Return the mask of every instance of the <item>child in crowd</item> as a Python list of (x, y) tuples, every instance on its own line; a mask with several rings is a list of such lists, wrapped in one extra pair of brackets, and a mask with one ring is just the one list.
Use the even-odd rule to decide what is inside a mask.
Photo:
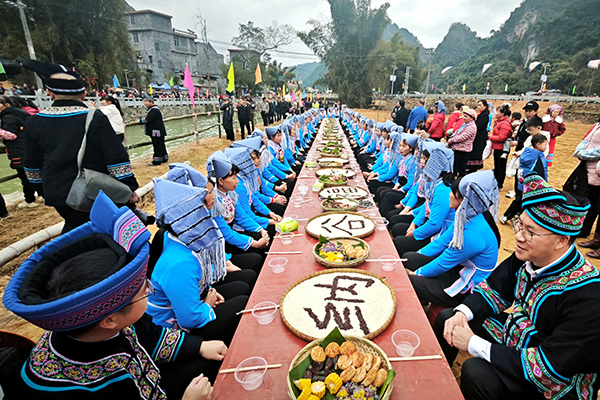
[(511, 144), (515, 139), (516, 134), (521, 124), (522, 114), (519, 112), (515, 112), (511, 114), (510, 121), (513, 128), (513, 135), (504, 142), (503, 148), (503, 152), (501, 158), (507, 158), (511, 150)]
[(566, 132), (566, 127), (563, 120), (563, 109), (560, 105), (554, 104), (547, 109), (546, 114), (542, 119), (543, 123), (543, 130), (549, 132), (550, 136), (549, 147), (547, 154), (548, 166), (552, 166), (553, 156), (556, 140), (557, 137), (562, 135)]
[(530, 146), (526, 147), (520, 152), (518, 173), (516, 177), (517, 181), (517, 187), (514, 200), (501, 218), (499, 219), (502, 224), (505, 224), (520, 213), (521, 209), (521, 204), (523, 192), (523, 179), (528, 173), (534, 170), (547, 181), (547, 173), (548, 163), (545, 154), (548, 149), (548, 145), (549, 141), (547, 136), (541, 133), (536, 133), (526, 140), (530, 142)]
[(202, 377), (201, 373), (213, 379), (227, 351), (226, 345), (221, 341), (203, 341), (201, 337), (188, 334), (180, 330), (160, 327), (152, 323), (151, 318), (145, 314), (147, 299), (154, 291), (147, 276), (150, 234), (139, 219), (126, 207), (118, 209), (102, 191), (98, 196), (91, 211), (91, 221), (48, 243), (28, 258), (11, 279), (4, 293), (4, 303), (6, 308), (32, 323), (46, 330), (32, 351), (30, 357), (15, 378), (15, 384), (22, 386), (15, 398), (32, 399), (161, 399), (167, 398), (208, 400), (212, 398), (212, 389), (208, 379)]

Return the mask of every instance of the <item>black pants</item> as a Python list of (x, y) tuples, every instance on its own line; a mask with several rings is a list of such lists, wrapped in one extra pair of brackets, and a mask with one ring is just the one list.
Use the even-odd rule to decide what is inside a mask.
[(6, 208), (6, 204), (4, 199), (2, 195), (0, 193), (0, 217), (6, 217), (8, 216), (8, 212)]
[(226, 139), (230, 141), (235, 141), (235, 134), (233, 128), (224, 128), (224, 129), (226, 133)]
[[(468, 293), (462, 294), (458, 294), (452, 298), (443, 290), (449, 287), (460, 278), (460, 271), (463, 267), (459, 265), (447, 271), (436, 277), (425, 277), (414, 275), (409, 275), (412, 286), (422, 304), (430, 303), (451, 308), (458, 306), (467, 297)], [(407, 253), (403, 254), (406, 258)]]
[[(250, 247), (246, 250), (242, 250), (242, 249), (236, 246), (226, 242), (225, 247), (225, 251), (230, 254), (234, 255), (250, 253), (255, 253), (259, 255), (264, 259), (266, 249), (259, 249)], [(244, 235), (249, 236), (255, 240), (260, 240), (262, 236), (259, 232), (252, 232), (244, 231), (239, 233)]]
[[(522, 209), (521, 202), (522, 204), (522, 197), (523, 193), (520, 189), (515, 189), (515, 197), (503, 215), (509, 220), (510, 220), (520, 213)], [(588, 231), (588, 235), (591, 228), (591, 224)], [(584, 229), (585, 227), (585, 223), (585, 222), (588, 219), (584, 220)], [(593, 225), (593, 219), (592, 222)]]
[(267, 113), (263, 112), (261, 112), (261, 115), (263, 122), (264, 127), (267, 127), (269, 124), (269, 117)]
[[(522, 385), (518, 387), (513, 380), (510, 390), (500, 377), (495, 367), (484, 359), (472, 358), (464, 362), (461, 375), (461, 390), (466, 400), (536, 400), (541, 400), (545, 397), (532, 385), (523, 378)], [(454, 309), (446, 309), (439, 313), (434, 324), (434, 332), (450, 365), (452, 365), (458, 353), (457, 349), (450, 346), (444, 338), (443, 333), (445, 321), (454, 315)], [(482, 327), (483, 320), (475, 320), (469, 321), (469, 326), (474, 334), (495, 343), (488, 333)], [(496, 316), (500, 323), (504, 323), (508, 314), (502, 313)], [(566, 396), (570, 399), (577, 397)]]
[(245, 137), (245, 129), (247, 129), (248, 133), (248, 137), (252, 132), (250, 125), (250, 121), (247, 121), (239, 120), (241, 135), (241, 139), (244, 139)]
[(21, 181), (23, 189), (24, 196), (27, 203), (31, 203), (35, 202), (35, 195), (36, 191), (39, 196), (43, 197), (42, 183), (32, 183), (28, 181), (25, 172), (23, 168), (17, 168), (16, 171), (18, 176)]
[(233, 282), (219, 283), (212, 286), (225, 298), (225, 302), (219, 305), (214, 308), (216, 319), (199, 328), (191, 330), (192, 334), (200, 336), (205, 340), (221, 340), (229, 346), (234, 335), (242, 315), (235, 315), (240, 311), (244, 309), (247, 303), (251, 290), (247, 284), (241, 281), (231, 281)]
[[(590, 202), (590, 209), (589, 209), (585, 219), (581, 230), (580, 237), (584, 237), (588, 236), (591, 232), (592, 227), (597, 218), (598, 214), (600, 198), (600, 186), (588, 185), (589, 191), (588, 199)], [(600, 227), (596, 226), (596, 232), (600, 234)]]
[[(396, 236), (403, 235), (405, 234), (409, 224), (415, 219), (412, 215), (401, 215), (397, 214), (393, 216), (393, 217), (389, 219), (389, 223), (388, 228), (393, 235)], [(397, 228), (400, 229), (396, 231), (398, 235), (394, 235), (394, 226), (400, 223), (406, 224), (408, 225), (404, 228)]]
[(454, 175), (457, 176), (461, 176), (459, 177), (465, 176), (466, 172), (466, 166), (468, 155), (469, 153), (461, 151), (455, 150), (454, 153)]
[(276, 203), (272, 203), (266, 206), (271, 210), (271, 211), (280, 216), (284, 216), (283, 215), (285, 211), (285, 207), (283, 205)]
[[(405, 253), (418, 251), (430, 243), (430, 237), (422, 240), (415, 239), (414, 237), (400, 236), (394, 237), (394, 244), (398, 253), (400, 257), (403, 257)], [(408, 225), (405, 226), (408, 228)]]
[(160, 371), (160, 386), (166, 393), (168, 399), (181, 399), (185, 390), (192, 380), (194, 378), (201, 374), (205, 375), (212, 383), (215, 380), (222, 362), (220, 361), (207, 360), (199, 356), (197, 358), (191, 359), (176, 360), (171, 362), (157, 364)]
[(507, 158), (501, 158), (503, 152), (502, 148), (498, 150), (493, 150), (494, 164), (494, 175), (497, 181), (498, 188), (502, 190), (505, 179), (506, 174)]
[(386, 216), (392, 211), (396, 210), (395, 205), (399, 204), (401, 200), (405, 197), (405, 193), (400, 191), (393, 190), (389, 190), (383, 195), (379, 203), (379, 211), (382, 216)]
[(165, 144), (165, 138), (162, 136), (158, 137), (154, 136), (151, 136), (151, 140), (153, 145), (153, 151), (154, 151), (153, 155), (152, 164), (156, 165), (160, 165), (161, 163), (168, 162), (169, 157), (167, 151)]
[(90, 214), (84, 212), (78, 211), (66, 205), (62, 206), (54, 207), (59, 214), (65, 221), (61, 234), (68, 232), (86, 223), (90, 220)]
[(377, 194), (378, 189), (382, 187), (388, 188), (392, 188), (395, 184), (391, 182), (381, 182), (376, 178), (368, 182), (369, 189), (370, 191), (374, 196), (376, 202), (379, 202), (380, 200)]

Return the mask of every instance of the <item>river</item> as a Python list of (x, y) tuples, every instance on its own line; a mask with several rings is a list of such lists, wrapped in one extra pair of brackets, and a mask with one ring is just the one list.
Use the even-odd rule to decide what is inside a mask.
[[(168, 136), (179, 136), (193, 131), (193, 118), (185, 118), (165, 122)], [(133, 125), (126, 127), (126, 135), (128, 144), (136, 144), (142, 142), (149, 142), (149, 138), (143, 134), (143, 125)], [(6, 182), (0, 184), (0, 192), (4, 195), (23, 190), (19, 178)], [(148, 157), (148, 161), (151, 162), (152, 146), (146, 146), (128, 150), (131, 159), (143, 156)], [(206, 116), (198, 117), (197, 123), (198, 131), (217, 123), (217, 113), (210, 116)], [(0, 156), (0, 177), (7, 176), (16, 172), (10, 168), (8, 158), (5, 153)], [(194, 135), (188, 137), (169, 142), (167, 144), (167, 148), (181, 144), (195, 141)], [(218, 128), (214, 127), (200, 134), (201, 139), (218, 134)]]

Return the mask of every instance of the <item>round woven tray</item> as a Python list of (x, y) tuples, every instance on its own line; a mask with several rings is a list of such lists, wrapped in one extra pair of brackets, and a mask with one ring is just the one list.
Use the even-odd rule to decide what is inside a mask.
[(316, 176), (331, 175), (333, 171), (333, 173), (338, 173), (345, 176), (349, 178), (356, 176), (356, 171), (346, 168), (341, 168), (329, 167), (327, 168), (319, 168), (321, 169), (315, 171)]
[(323, 176), (319, 176), (319, 182), (323, 183), (325, 187), (342, 186), (347, 186), (348, 184), (348, 177), (344, 177), (342, 182), (330, 182), (326, 180), (325, 180)]
[(317, 233), (311, 232), (308, 228), (308, 226), (314, 219), (328, 215), (334, 215), (347, 214), (352, 215), (359, 216), (363, 218), (372, 222), (373, 228), (366, 233), (359, 235), (354, 236), (352, 235), (347, 235), (356, 238), (362, 238), (366, 237), (370, 235), (374, 232), (376, 225), (373, 219), (368, 216), (364, 214), (355, 212), (347, 211), (335, 211), (333, 212), (329, 212), (323, 213), (313, 217), (308, 220), (305, 226), (305, 231), (311, 236), (318, 239), (320, 235)]
[(322, 167), (321, 162), (337, 162), (343, 164), (349, 163), (349, 161), (350, 160), (339, 157), (331, 156), (324, 156), (320, 158), (317, 161)]
[(386, 279), (368, 271), (358, 269), (346, 268), (337, 268), (335, 269), (330, 269), (317, 272), (309, 275), (297, 281), (284, 293), (280, 302), (280, 315), (285, 326), (293, 333), (302, 339), (309, 341), (316, 340), (317, 338), (299, 331), (290, 324), (284, 313), (284, 308), (283, 304), (288, 293), (301, 283), (318, 275), (344, 272), (367, 275), (379, 280), (389, 288), (393, 301), (393, 309), (388, 319), (381, 327), (365, 336), (366, 339), (373, 339), (385, 330), (389, 325), (394, 317), (396, 310), (397, 299), (393, 288), (389, 284)]
[[(370, 340), (350, 335), (343, 335), (346, 340), (352, 342), (355, 346), (357, 351), (360, 351), (365, 354), (370, 354), (379, 356), (382, 360), (381, 367), (388, 371), (393, 369), (390, 361), (385, 352), (378, 346)], [(291, 362), (290, 365), (287, 382), (288, 394), (292, 400), (296, 400), (297, 398), (294, 393), (293, 387), (294, 383), (289, 378), (289, 372), (307, 357), (309, 356), (313, 348), (319, 345), (323, 339), (319, 339), (311, 342), (304, 347), (294, 358)], [(380, 400), (389, 400), (393, 389), (393, 379), (387, 387), (384, 393), (381, 393)]]
[(338, 187), (338, 189), (349, 188), (357, 189), (361, 190), (364, 194), (360, 195), (360, 194), (341, 193), (328, 194), (322, 190), (318, 193), (321, 198), (326, 198), (330, 197), (335, 198), (349, 198), (355, 200), (359, 200), (364, 198), (368, 196), (369, 192), (365, 189), (360, 187), (354, 186), (340, 186), (342, 187)]
[(318, 248), (320, 245), (318, 242), (313, 248), (313, 254), (317, 262), (327, 268), (355, 268), (363, 264), (370, 254), (370, 246), (363, 240), (358, 238), (350, 237), (336, 237), (334, 238), (329, 238), (329, 241), (342, 240), (353, 241), (359, 243), (361, 243), (365, 246), (366, 254), (359, 258), (351, 260), (339, 262), (332, 262), (322, 258), (317, 253)]
[[(359, 203), (357, 200), (349, 199), (343, 199), (350, 202), (356, 204), (347, 208), (331, 208), (324, 205), (324, 203), (328, 200), (326, 199), (321, 202), (322, 209), (326, 212), (350, 211), (354, 211), (359, 207)], [(338, 199), (336, 200), (340, 200), (342, 199)]]

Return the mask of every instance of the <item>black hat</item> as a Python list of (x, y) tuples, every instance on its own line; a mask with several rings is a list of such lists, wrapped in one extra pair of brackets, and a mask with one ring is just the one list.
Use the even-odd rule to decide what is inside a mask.
[[(69, 70), (62, 65), (45, 62), (46, 63), (30, 59), (16, 59), (23, 67), (36, 73), (42, 80), (47, 89), (53, 92), (61, 94), (77, 94), (85, 92), (85, 86), (82, 78), (80, 74), (73, 70)], [(52, 74), (64, 73), (75, 78), (71, 80), (67, 79), (51, 78)]]
[(539, 109), (539, 105), (538, 103), (534, 101), (529, 101), (523, 108), (523, 110), (529, 110), (538, 111)]

